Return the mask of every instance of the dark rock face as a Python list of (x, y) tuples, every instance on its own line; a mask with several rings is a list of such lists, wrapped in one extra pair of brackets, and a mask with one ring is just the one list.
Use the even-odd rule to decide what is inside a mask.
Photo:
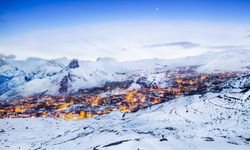
[(164, 138), (163, 138), (159, 140), (161, 141), (159, 142), (168, 141), (168, 139)]
[(133, 82), (133, 80), (126, 80), (124, 81), (109, 82), (106, 82), (104, 86), (105, 89), (110, 88), (110, 89), (114, 89), (118, 87), (121, 88), (128, 88)]
[(68, 67), (74, 69), (75, 68), (79, 68), (79, 64), (77, 59), (73, 59), (69, 64), (68, 66), (70, 66)]
[(33, 79), (29, 76), (25, 76), (24, 78), (26, 82), (28, 82), (32, 80)]
[(210, 137), (204, 137), (202, 138), (206, 141), (214, 141), (214, 139)]
[(0, 66), (2, 66), (8, 64), (8, 63), (1, 59), (0, 60)]
[(0, 75), (0, 84), (1, 84), (8, 81), (12, 79), (14, 77), (4, 76), (5, 75)]
[(69, 82), (72, 81), (72, 76), (69, 72), (68, 75), (64, 76), (60, 83), (59, 93), (64, 94), (64, 95), (67, 94), (68, 90)]
[(68, 89), (68, 78), (69, 77), (65, 76), (64, 77), (60, 83), (60, 87), (59, 92), (60, 93), (64, 94), (67, 93)]
[(123, 143), (126, 142), (130, 141), (130, 138), (129, 140), (125, 140), (119, 141), (102, 146), (104, 147), (108, 147), (118, 145)]
[(135, 82), (145, 88), (149, 88), (150, 87), (150, 83), (147, 79), (146, 77), (141, 77)]
[(9, 76), (0, 75), (0, 95), (6, 92), (11, 89), (11, 86), (9, 85), (9, 81), (14, 77), (12, 76), (9, 77)]

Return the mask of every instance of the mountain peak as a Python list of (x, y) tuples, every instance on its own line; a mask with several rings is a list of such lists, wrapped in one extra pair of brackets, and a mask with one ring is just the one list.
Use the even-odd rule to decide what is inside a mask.
[(68, 67), (74, 69), (75, 68), (79, 68), (79, 63), (77, 59), (72, 59), (68, 66), (70, 66)]
[(105, 62), (103, 61), (108, 62), (116, 62), (117, 60), (111, 57), (98, 57), (96, 61), (99, 62)]

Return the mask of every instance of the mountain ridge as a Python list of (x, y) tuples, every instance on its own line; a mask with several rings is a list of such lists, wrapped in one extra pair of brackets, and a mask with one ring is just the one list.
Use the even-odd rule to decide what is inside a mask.
[[(75, 59), (70, 60), (65, 58), (48, 60), (40, 59), (27, 59), (26, 61), (10, 60), (1, 60), (1, 84), (0, 82), (1, 88), (0, 99), (5, 100), (11, 98), (27, 96), (31, 96), (41, 92), (47, 91), (46, 93), (50, 95), (60, 95), (63, 94), (59, 91), (61, 82), (63, 82), (63, 78), (69, 74), (71, 74), (74, 79), (69, 82), (66, 94), (74, 93), (81, 89), (103, 86), (106, 82), (127, 80), (131, 76), (136, 74), (142, 77), (142, 76), (159, 71), (165, 71), (182, 66), (195, 66), (197, 67), (196, 71), (206, 73), (211, 73), (233, 71), (250, 71), (250, 52), (247, 50), (241, 50), (237, 51), (233, 50), (227, 50), (227, 51), (207, 53), (200, 55), (172, 60), (160, 59), (152, 59), (120, 62), (108, 57), (99, 58), (95, 61), (83, 61)], [(35, 91), (28, 87), (41, 90)]]

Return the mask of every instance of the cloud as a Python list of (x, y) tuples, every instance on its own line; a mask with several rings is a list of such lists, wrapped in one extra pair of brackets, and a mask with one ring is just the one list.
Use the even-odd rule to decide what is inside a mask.
[[(6, 36), (0, 36), (0, 53), (7, 54), (11, 53), (16, 55), (18, 59), (25, 59), (30, 56), (39, 57), (46, 59), (52, 59), (67, 56), (67, 58), (75, 58), (85, 60), (95, 60), (99, 57), (112, 57), (122, 61), (155, 58), (155, 57), (162, 58), (172, 59), (190, 56), (198, 55), (207, 51), (211, 51), (211, 45), (213, 46), (222, 45), (229, 42), (232, 45), (247, 45), (249, 41), (242, 38), (242, 33), (249, 34), (246, 30), (250, 27), (247, 25), (237, 25), (196, 22), (167, 22), (154, 20), (142, 21), (123, 21), (73, 25), (60, 27), (51, 27), (40, 29), (21, 32), (17, 34), (13, 34)], [(156, 47), (151, 49), (147, 49), (144, 47)], [(217, 49), (212, 49), (213, 51), (217, 51)]]
[(246, 38), (250, 38), (250, 34), (245, 36)]
[(215, 49), (227, 50), (234, 49), (242, 49), (247, 48), (250, 46), (248, 45), (222, 45), (218, 46), (213, 46), (210, 48)]
[(30, 61), (35, 61), (44, 60), (42, 58), (38, 57), (27, 57), (27, 60)]
[(125, 48), (121, 48), (120, 51), (127, 51), (129, 49)]
[(7, 59), (15, 59), (16, 57), (16, 56), (12, 54), (10, 55), (8, 55), (0, 54), (0, 58)]
[(146, 48), (150, 48), (161, 47), (176, 46), (180, 47), (184, 49), (194, 48), (200, 46), (200, 44), (187, 41), (182, 41), (178, 42), (174, 42), (168, 43), (156, 44), (143, 46)]

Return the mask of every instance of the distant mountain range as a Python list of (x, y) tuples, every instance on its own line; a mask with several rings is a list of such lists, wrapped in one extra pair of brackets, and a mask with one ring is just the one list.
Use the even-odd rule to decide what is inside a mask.
[[(95, 61), (87, 61), (63, 58), (48, 60), (36, 58), (30, 58), (26, 60), (9, 60), (0, 59), (0, 100), (8, 100), (21, 97), (32, 96), (41, 94), (48, 95), (57, 95), (64, 96), (76, 93), (80, 90), (103, 86), (108, 82), (113, 82), (131, 80), (135, 81), (140, 78), (145, 76), (156, 75), (158, 71), (167, 71), (182, 66), (190, 66), (194, 67), (194, 70), (198, 72), (211, 73), (226, 72), (239, 71), (243, 71), (247, 72), (250, 71), (250, 54), (249, 50), (226, 50), (228, 51), (206, 53), (201, 55), (171, 60), (165, 59), (152, 59), (120, 62), (112, 58), (99, 58)], [(159, 76), (153, 80), (162, 80)]]

